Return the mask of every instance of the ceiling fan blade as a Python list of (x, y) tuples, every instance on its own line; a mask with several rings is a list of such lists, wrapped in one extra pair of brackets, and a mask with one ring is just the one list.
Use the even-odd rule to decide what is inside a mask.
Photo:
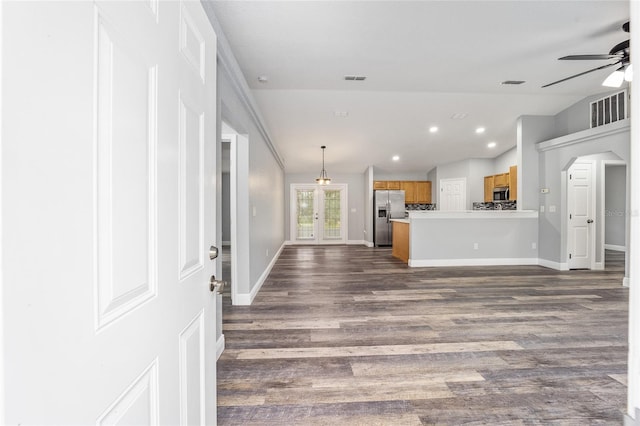
[(608, 54), (587, 54), (585, 55), (568, 55), (557, 59), (562, 60), (605, 60), (616, 59), (620, 58), (620, 55)]
[(583, 75), (596, 71), (610, 67), (618, 64), (622, 61), (618, 61), (618, 62), (608, 64), (592, 69), (576, 74), (548, 84), (547, 84), (541, 87), (544, 88), (563, 82)]

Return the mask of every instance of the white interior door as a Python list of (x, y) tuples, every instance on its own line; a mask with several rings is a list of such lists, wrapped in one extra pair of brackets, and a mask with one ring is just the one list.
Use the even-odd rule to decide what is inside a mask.
[(568, 241), (567, 245), (568, 253), (568, 263), (569, 269), (591, 269), (593, 265), (593, 258), (595, 250), (595, 235), (593, 222), (595, 217), (594, 192), (593, 176), (594, 166), (592, 162), (586, 163), (575, 163), (569, 168), (567, 185)]
[(3, 86), (2, 133), (2, 216), (3, 236), (4, 338), (3, 363), (4, 371), (5, 424), (215, 424), (215, 294), (208, 290), (208, 279), (215, 269), (206, 256), (215, 236), (214, 186), (216, 126), (216, 39), (199, 2), (148, 1), (144, 2), (11, 2), (3, 4), (2, 74), (11, 84)]
[(440, 179), (440, 203), (439, 210), (450, 211), (461, 211), (466, 210), (466, 178), (456, 178), (452, 179)]
[(292, 240), (299, 244), (345, 244), (347, 239), (346, 204), (347, 190), (346, 185), (337, 184), (327, 185), (312, 185), (294, 184), (291, 188), (291, 212), (290, 216)]

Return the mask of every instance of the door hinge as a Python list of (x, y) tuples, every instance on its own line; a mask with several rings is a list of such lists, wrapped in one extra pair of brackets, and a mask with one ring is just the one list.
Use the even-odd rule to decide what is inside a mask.
[(569, 259), (572, 259), (572, 255), (570, 252), (569, 257)]
[(572, 215), (571, 213), (569, 219), (572, 219)]
[(572, 174), (570, 174), (569, 178), (571, 181), (572, 177)]

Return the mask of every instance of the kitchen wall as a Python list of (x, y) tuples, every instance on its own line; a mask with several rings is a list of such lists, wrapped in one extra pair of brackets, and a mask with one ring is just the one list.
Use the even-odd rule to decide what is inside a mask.
[[(367, 190), (365, 188), (365, 180), (362, 174), (337, 174), (331, 173), (328, 169), (328, 173), (332, 180), (332, 184), (347, 184), (347, 201), (348, 229), (347, 240), (351, 243), (364, 243), (367, 239), (364, 231), (366, 230), (365, 213), (367, 210), (365, 206)], [(314, 184), (319, 173), (288, 173), (284, 175), (284, 230), (285, 240), (291, 240), (290, 229), (290, 190), (291, 184)]]
[(517, 165), (517, 148), (515, 145), (513, 148), (494, 158), (493, 163), (493, 173), (489, 174), (497, 174), (509, 172), (509, 168), (512, 166)]

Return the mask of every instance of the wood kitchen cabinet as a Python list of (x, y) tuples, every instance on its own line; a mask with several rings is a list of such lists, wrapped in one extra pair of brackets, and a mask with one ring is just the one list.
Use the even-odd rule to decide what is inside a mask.
[(375, 190), (397, 190), (401, 189), (401, 182), (399, 181), (374, 181), (373, 188)]
[(417, 202), (416, 199), (416, 182), (412, 181), (402, 181), (400, 187), (400, 189), (405, 191), (405, 204), (412, 204)]
[(431, 204), (432, 200), (432, 185), (431, 181), (415, 181), (415, 203), (420, 204)]
[(510, 167), (509, 172), (509, 201), (513, 201), (517, 200), (517, 165), (516, 167), (515, 165)]
[(432, 194), (432, 185), (431, 181), (374, 181), (373, 186), (374, 190), (405, 190), (405, 204), (430, 204), (432, 199), (431, 192)]
[(494, 187), (497, 188), (504, 187), (508, 187), (509, 185), (509, 173), (504, 173), (500, 174), (494, 175)]
[(492, 202), (493, 200), (494, 177), (495, 176), (485, 176), (484, 179), (484, 202)]

